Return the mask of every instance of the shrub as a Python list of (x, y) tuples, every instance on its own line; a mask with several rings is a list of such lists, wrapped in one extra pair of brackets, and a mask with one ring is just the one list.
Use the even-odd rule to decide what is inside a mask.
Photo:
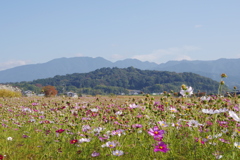
[(21, 97), (22, 96), (21, 92), (8, 90), (9, 89), (0, 89), (0, 97)]
[(46, 97), (56, 96), (58, 92), (54, 86), (53, 86), (47, 85), (49, 86), (44, 86), (42, 89), (42, 90), (44, 93)]

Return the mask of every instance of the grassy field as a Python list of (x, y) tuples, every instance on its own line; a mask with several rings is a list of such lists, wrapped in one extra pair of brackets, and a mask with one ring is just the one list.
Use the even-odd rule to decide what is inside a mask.
[(230, 98), (213, 96), (209, 97), (175, 97), (169, 94), (168, 96), (119, 96), (109, 97), (105, 96), (91, 97), (82, 97), (74, 99), (61, 97), (48, 98), (40, 97), (0, 98), (1, 125), (0, 148), (0, 159), (23, 160), (27, 159), (46, 160), (70, 160), (101, 159), (106, 160), (110, 159), (163, 160), (182, 160), (221, 159), (234, 160), (240, 158), (240, 138), (239, 99), (235, 97)]

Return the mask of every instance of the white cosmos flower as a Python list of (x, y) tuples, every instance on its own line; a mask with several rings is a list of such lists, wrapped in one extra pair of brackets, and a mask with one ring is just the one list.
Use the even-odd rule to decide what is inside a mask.
[(158, 124), (162, 127), (168, 127), (168, 124), (166, 122), (162, 121), (158, 121)]
[(32, 110), (29, 108), (23, 108), (22, 111), (25, 112), (30, 112), (31, 114)]
[(124, 154), (124, 152), (120, 150), (114, 150), (116, 151), (112, 151), (112, 154), (116, 156), (120, 156)]
[(92, 140), (89, 138), (90, 139), (86, 138), (81, 138), (81, 140), (80, 138), (78, 142), (81, 143), (86, 142), (90, 142)]
[(114, 114), (119, 115), (123, 114), (122, 113), (122, 111), (118, 111)]
[(220, 130), (224, 133), (227, 133), (228, 131), (228, 129)]
[(180, 93), (183, 97), (187, 96), (191, 96), (193, 94), (193, 90), (191, 86), (190, 87), (186, 87), (186, 89), (181, 89)]
[(208, 101), (212, 98), (210, 97), (208, 97), (204, 96), (200, 98), (200, 100), (204, 101)]
[(202, 109), (202, 112), (205, 113), (210, 114), (214, 114), (219, 113), (226, 112), (229, 110), (225, 108), (222, 109), (217, 110), (209, 109)]
[(176, 108), (172, 107), (171, 106), (169, 110), (172, 112), (178, 112)]
[(214, 138), (218, 138), (222, 136), (222, 133), (218, 133), (220, 134), (217, 134), (213, 136)]
[(117, 143), (112, 141), (108, 141), (110, 142), (106, 142), (105, 146), (106, 144), (106, 147), (112, 148), (115, 148), (117, 145)]
[(194, 120), (189, 120), (188, 123), (189, 127), (194, 127), (203, 126), (203, 124), (200, 124), (198, 121)]
[(96, 128), (92, 131), (99, 133), (105, 129), (106, 128), (98, 127)]
[(210, 114), (214, 114), (214, 110), (212, 109), (202, 109), (202, 112), (205, 113)]
[(236, 121), (240, 122), (240, 119), (236, 113), (232, 111), (229, 111), (229, 113), (230, 117), (231, 117)]
[(220, 159), (224, 156), (222, 155), (216, 155), (216, 157), (215, 155), (216, 159)]
[(234, 145), (236, 147), (239, 149), (240, 149), (240, 142), (235, 142)]
[(90, 109), (92, 112), (98, 112), (98, 109), (96, 108)]
[(129, 108), (133, 109), (134, 108), (138, 108), (139, 106), (135, 104), (131, 104), (130, 103)]
[(12, 137), (8, 137), (7, 139), (8, 141), (12, 141), (14, 139)]

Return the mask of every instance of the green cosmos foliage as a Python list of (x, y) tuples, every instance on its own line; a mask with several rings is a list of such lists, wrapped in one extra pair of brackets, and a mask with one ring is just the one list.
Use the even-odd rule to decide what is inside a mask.
[[(5, 159), (38, 159), (36, 160), (57, 159), (104, 159), (169, 159), (179, 160), (196, 159), (219, 159), (222, 155), (222, 159), (235, 159), (240, 156), (239, 147), (233, 144), (240, 141), (240, 123), (230, 117), (227, 110), (232, 110), (239, 115), (239, 101), (237, 97), (229, 98), (212, 96), (210, 100), (204, 100), (199, 97), (176, 97), (170, 94), (159, 96), (139, 96), (133, 97), (129, 96), (101, 97), (83, 97), (76, 99), (57, 97), (38, 97), (0, 98), (1, 125), (0, 148), (0, 154)], [(156, 126), (165, 132), (162, 141), (166, 144), (169, 149), (166, 153), (162, 152), (154, 152), (154, 147), (159, 143), (147, 132), (152, 128)], [(216, 114), (203, 113), (201, 109), (212, 109), (215, 111), (225, 108), (225, 110)]]

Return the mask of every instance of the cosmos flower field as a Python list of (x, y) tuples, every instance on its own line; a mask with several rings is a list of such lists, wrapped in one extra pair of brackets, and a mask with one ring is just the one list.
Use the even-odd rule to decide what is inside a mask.
[(25, 159), (49, 160), (64, 159), (74, 160), (89, 159), (135, 159), (140, 160), (149, 159), (154, 160), (164, 159), (168, 160), (211, 159), (237, 159), (240, 155), (240, 109), (238, 96), (232, 98), (212, 96), (203, 97), (185, 96), (175, 97), (169, 93), (168, 95), (154, 96), (106, 96), (73, 98), (53, 97), (55, 98), (35, 97), (7, 98), (0, 98), (1, 125), (0, 148), (0, 159), (22, 160)]

